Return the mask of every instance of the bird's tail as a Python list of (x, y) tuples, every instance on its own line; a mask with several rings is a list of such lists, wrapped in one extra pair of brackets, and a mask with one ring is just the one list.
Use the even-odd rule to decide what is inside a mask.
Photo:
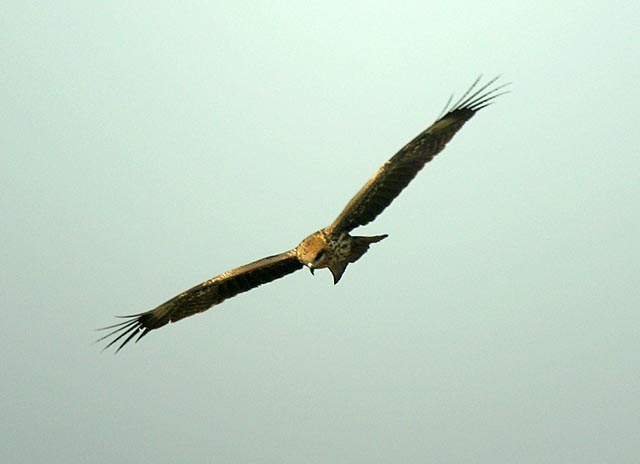
[(355, 262), (360, 258), (368, 251), (370, 244), (378, 242), (389, 236), (386, 234), (383, 235), (375, 236), (354, 236), (353, 241), (351, 247), (351, 253), (349, 257), (349, 262), (351, 263)]
[(341, 278), (348, 264), (355, 262), (365, 254), (369, 248), (369, 244), (381, 241), (388, 236), (386, 235), (364, 237), (366, 236), (352, 236), (350, 255), (347, 260), (337, 262), (333, 263), (328, 266), (334, 278), (334, 284), (337, 284)]

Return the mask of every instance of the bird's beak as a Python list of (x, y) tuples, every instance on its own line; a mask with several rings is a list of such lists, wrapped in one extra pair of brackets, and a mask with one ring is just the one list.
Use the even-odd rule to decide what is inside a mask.
[(314, 275), (315, 267), (314, 268), (313, 264), (309, 264), (308, 267), (309, 269), (311, 274)]

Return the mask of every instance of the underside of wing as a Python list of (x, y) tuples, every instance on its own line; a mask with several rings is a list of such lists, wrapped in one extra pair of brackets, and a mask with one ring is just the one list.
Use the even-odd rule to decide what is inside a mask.
[(492, 87), (499, 76), (478, 87), (479, 77), (457, 102), (452, 105), (447, 104), (443, 115), (429, 127), (406, 145), (377, 171), (351, 200), (340, 214), (328, 228), (328, 232), (350, 231), (356, 227), (366, 225), (377, 217), (400, 193), (411, 181), (424, 166), (428, 162), (442, 150), (455, 134), (476, 112), (490, 104), (492, 100), (503, 93), (498, 92), (508, 84)]
[(129, 320), (100, 330), (114, 329), (98, 341), (104, 340), (110, 337), (115, 337), (104, 349), (109, 347), (123, 339), (116, 352), (137, 336), (136, 342), (150, 331), (192, 315), (206, 310), (236, 295), (277, 279), (294, 272), (303, 266), (297, 258), (295, 249), (287, 252), (265, 258), (224, 273), (183, 292), (154, 309), (150, 311), (130, 316), (123, 316)]

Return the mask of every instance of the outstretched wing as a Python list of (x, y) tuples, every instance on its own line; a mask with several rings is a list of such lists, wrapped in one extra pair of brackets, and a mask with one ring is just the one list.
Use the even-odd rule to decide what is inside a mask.
[(265, 258), (224, 273), (183, 292), (150, 311), (125, 317), (127, 321), (99, 330), (115, 329), (97, 341), (105, 340), (110, 337), (115, 337), (105, 348), (105, 350), (120, 340), (124, 339), (116, 351), (120, 350), (137, 335), (136, 342), (152, 330), (159, 328), (167, 324), (206, 310), (236, 295), (277, 279), (294, 272), (303, 266), (297, 258), (295, 249), (287, 252)]
[(490, 88), (499, 76), (476, 89), (480, 76), (456, 103), (445, 109), (445, 114), (405, 146), (379, 169), (350, 201), (336, 219), (327, 229), (330, 233), (348, 232), (359, 226), (366, 225), (377, 217), (400, 193), (429, 161), (442, 150), (460, 128), (479, 110), (487, 106), (498, 96), (504, 94), (499, 92), (506, 84)]

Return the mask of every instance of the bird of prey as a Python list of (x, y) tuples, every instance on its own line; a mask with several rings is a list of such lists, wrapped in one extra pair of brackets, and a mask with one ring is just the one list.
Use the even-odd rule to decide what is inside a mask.
[(366, 253), (371, 245), (384, 239), (388, 235), (366, 236), (351, 236), (351, 231), (372, 221), (391, 203), (429, 161), (442, 150), (454, 135), (476, 112), (492, 103), (495, 98), (504, 93), (499, 91), (509, 84), (493, 86), (499, 76), (479, 87), (480, 76), (457, 102), (451, 105), (451, 97), (439, 118), (392, 157), (367, 181), (330, 225), (308, 236), (294, 249), (258, 260), (223, 273), (179, 294), (152, 310), (129, 316), (122, 316), (128, 320), (99, 330), (114, 329), (98, 341), (114, 336), (105, 349), (123, 339), (116, 352), (137, 336), (136, 342), (150, 332), (167, 324), (206, 310), (238, 294), (283, 277), (306, 266), (313, 274), (315, 269), (328, 268), (333, 275), (334, 285), (339, 282), (349, 263), (354, 263)]

